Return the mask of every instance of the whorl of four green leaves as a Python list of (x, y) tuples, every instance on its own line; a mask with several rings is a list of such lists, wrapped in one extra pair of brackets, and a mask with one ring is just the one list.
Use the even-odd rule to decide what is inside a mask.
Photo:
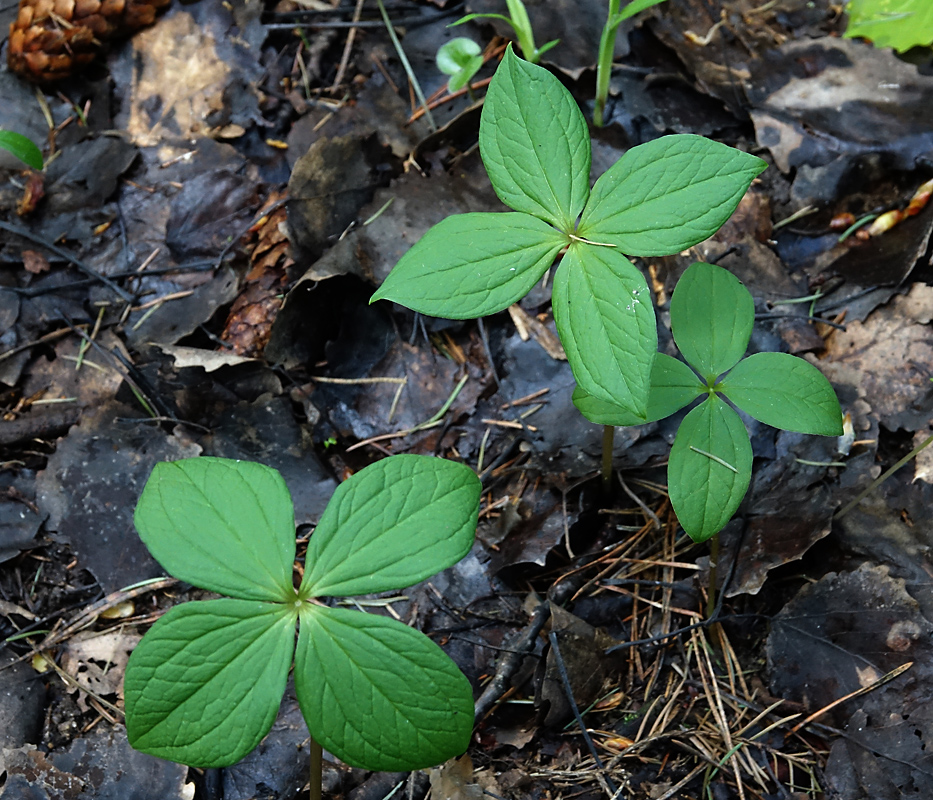
[[(313, 737), (348, 764), (374, 770), (412, 770), (432, 765), (465, 751), (472, 728), (472, 689), (454, 663), (427, 637), (395, 620), (351, 610), (329, 608), (313, 600), (320, 596), (343, 596), (404, 588), (456, 562), (470, 550), (475, 534), (481, 485), (472, 470), (461, 464), (423, 456), (403, 455), (385, 459), (363, 469), (338, 487), (311, 539), (300, 589), (294, 589), (295, 530), (291, 500), (281, 475), (271, 468), (249, 462), (203, 457), (156, 465), (140, 499), (134, 519), (142, 539), (165, 569), (186, 582), (233, 597), (182, 604), (171, 609), (148, 632), (130, 658), (125, 683), (127, 733), (131, 744), (144, 752), (200, 767), (225, 767), (243, 758), (268, 733), (278, 710), (294, 655), (298, 702)], [(300, 629), (296, 654), (295, 625)]]

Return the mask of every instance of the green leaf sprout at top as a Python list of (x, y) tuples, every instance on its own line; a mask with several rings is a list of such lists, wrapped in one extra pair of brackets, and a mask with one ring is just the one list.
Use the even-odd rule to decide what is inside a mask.
[(444, 44), (437, 52), (436, 61), (438, 68), (442, 73), (451, 76), (448, 85), (448, 91), (453, 94), (466, 86), (483, 64), (480, 46), (471, 39), (464, 37), (457, 37)]
[(198, 767), (225, 767), (241, 759), (267, 734), (275, 719), (293, 660), (296, 695), (313, 739), (348, 764), (372, 770), (415, 770), (440, 763), (466, 750), (473, 724), (472, 688), (466, 678), (438, 646), (421, 633), (391, 618), (328, 606), (319, 599), (405, 588), (455, 563), (470, 551), (474, 538), (481, 484), (467, 466), (426, 456), (403, 455), (387, 458), (358, 472), (337, 488), (310, 540), (301, 585), (296, 590), (291, 579), (297, 546), (290, 495), (278, 471), (254, 463), (207, 457), (157, 464), (136, 507), (135, 524), (146, 546), (170, 573), (196, 586), (229, 595), (221, 599), (186, 603), (171, 608), (147, 633), (128, 661), (125, 684), (126, 722), (130, 745), (143, 752)]
[[(449, 217), (431, 229), (404, 255), (371, 300), (391, 299), (423, 314), (462, 320), (501, 311), (524, 296), (564, 252), (554, 278), (552, 303), (555, 322), (577, 384), (588, 397), (623, 411), (628, 425), (647, 420), (651, 369), (657, 347), (656, 321), (650, 293), (643, 275), (624, 255), (664, 255), (676, 253), (709, 237), (728, 219), (751, 182), (767, 165), (761, 159), (696, 135), (667, 136), (631, 149), (589, 189), (591, 149), (586, 120), (571, 95), (549, 71), (516, 57), (509, 46), (490, 85), (482, 113), (479, 138), (481, 156), (497, 196), (515, 212), (462, 214)], [(578, 406), (589, 417), (588, 405)]]
[(460, 25), (478, 19), (488, 18), (501, 20), (511, 26), (515, 33), (520, 47), (524, 56), (530, 63), (537, 64), (543, 54), (558, 44), (560, 40), (553, 40), (540, 47), (536, 47), (531, 22), (524, 4), (521, 0), (506, 0), (508, 16), (495, 13), (471, 13), (454, 22), (450, 27)]

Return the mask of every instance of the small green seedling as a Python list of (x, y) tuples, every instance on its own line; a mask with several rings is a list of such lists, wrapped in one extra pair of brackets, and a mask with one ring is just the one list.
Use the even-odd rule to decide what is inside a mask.
[(498, 197), (516, 213), (471, 213), (451, 216), (431, 228), (400, 260), (371, 300), (390, 299), (427, 315), (466, 320), (502, 311), (525, 295), (544, 275), (560, 252), (565, 251), (553, 280), (552, 305), (556, 325), (577, 384), (586, 394), (627, 412), (625, 425), (646, 422), (651, 371), (658, 343), (654, 310), (645, 277), (622, 253), (641, 256), (675, 254), (709, 237), (727, 220), (752, 181), (767, 166), (761, 159), (699, 136), (675, 134), (631, 149), (589, 188), (591, 147), (585, 119), (568, 91), (546, 70), (517, 58), (509, 46), (487, 92), (481, 119), (479, 145), (484, 164)]
[(594, 110), (594, 124), (598, 127), (603, 127), (605, 106), (607, 102), (613, 57), (618, 29), (622, 22), (643, 11), (664, 1), (665, 0), (632, 0), (620, 11), (620, 0), (609, 0), (609, 8), (606, 22), (602, 31), (599, 46), (597, 62), (597, 74)]
[(39, 148), (27, 137), (15, 132), (0, 130), (0, 148), (5, 149), (28, 166), (36, 170), (43, 170), (43, 157)]
[(442, 73), (451, 76), (448, 85), (448, 91), (453, 94), (468, 85), (470, 81), (483, 64), (480, 46), (471, 39), (464, 37), (457, 37), (444, 44), (438, 51), (436, 59), (437, 67)]
[[(649, 422), (665, 418), (705, 395), (704, 401), (686, 415), (678, 431), (669, 457), (668, 480), (671, 503), (684, 530), (698, 543), (712, 537), (728, 522), (746, 493), (751, 478), (752, 448), (743, 421), (723, 398), (760, 422), (789, 431), (830, 436), (842, 435), (842, 415), (839, 402), (828, 380), (811, 363), (789, 354), (765, 352), (742, 358), (748, 346), (754, 321), (754, 301), (745, 286), (728, 271), (708, 263), (692, 263), (676, 286), (669, 305), (673, 338), (688, 364), (659, 352), (653, 365), (648, 410)], [(587, 396), (577, 388), (573, 400), (590, 419), (608, 425), (625, 425), (628, 412)]]
[(535, 45), (533, 31), (524, 3), (520, 0), (506, 0), (509, 16), (493, 13), (470, 13), (448, 27), (453, 27), (480, 18), (494, 18), (505, 22), (511, 26), (515, 32), (520, 47), (525, 58), (533, 64), (537, 64), (543, 54), (558, 44), (560, 40), (552, 40), (538, 49)]
[(472, 548), (481, 483), (467, 466), (426, 456), (400, 455), (385, 459), (358, 472), (337, 488), (310, 540), (303, 577), (296, 591), (292, 576), (296, 550), (294, 515), (289, 491), (278, 471), (255, 463), (206, 457), (156, 464), (137, 506), (134, 523), (151, 553), (174, 577), (229, 598), (183, 603), (168, 610), (144, 637), (129, 659), (125, 682), (126, 725), (130, 744), (139, 751), (198, 767), (224, 767), (242, 759), (267, 734), (276, 718), (294, 655), (294, 688), (313, 740), (348, 764), (371, 770), (404, 771), (433, 766), (465, 751), (474, 722), (471, 684), (439, 646), (419, 632), (391, 618), (323, 604), (320, 599), (381, 592), (409, 586), (460, 560)]
[(863, 37), (869, 40), (877, 47), (891, 47), (901, 53), (915, 46), (927, 46), (933, 44), (933, 2), (929, 0), (851, 0), (846, 8), (849, 19), (844, 37)]

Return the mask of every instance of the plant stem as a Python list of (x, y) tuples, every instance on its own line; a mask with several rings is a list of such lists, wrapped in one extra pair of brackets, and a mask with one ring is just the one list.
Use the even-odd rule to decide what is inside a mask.
[(931, 435), (876, 479), (854, 499), (834, 515), (833, 519), (837, 520), (849, 513), (856, 506), (870, 493), (895, 472), (905, 465), (933, 442), (933, 435)]
[(603, 429), (602, 446), (601, 475), (603, 493), (608, 496), (611, 492), (612, 486), (612, 468), (613, 450), (615, 427), (611, 425), (604, 425)]
[(310, 739), (310, 761), (309, 794), (310, 800), (321, 800), (322, 796), (322, 766), (323, 756), (322, 747), (312, 736)]
[(718, 576), (717, 571), (720, 554), (720, 544), (719, 533), (716, 533), (710, 540), (710, 557), (709, 584), (706, 615), (708, 619), (712, 617), (715, 611), (717, 598), (717, 588)]
[(529, 63), (537, 64), (539, 55), (534, 40), (532, 27), (525, 7), (521, 0), (506, 0), (510, 18), (524, 56)]
[(376, 0), (389, 36), (417, 97), (424, 111), (424, 115), (432, 132), (438, 129), (416, 76), (398, 39), (382, 1)]
[(602, 31), (599, 46), (597, 66), (596, 92), (594, 110), (594, 124), (598, 127), (604, 126), (604, 111), (608, 96), (609, 86), (616, 35), (620, 22), (612, 24), (619, 11), (620, 0), (609, 0), (609, 9), (607, 19)]

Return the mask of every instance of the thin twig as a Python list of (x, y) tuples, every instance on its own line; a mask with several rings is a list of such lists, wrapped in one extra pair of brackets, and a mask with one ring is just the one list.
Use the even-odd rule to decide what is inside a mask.
[(354, 25), (350, 28), (342, 55), (335, 78), (330, 88), (332, 91), (336, 91), (342, 82), (347, 68), (353, 45), (361, 16), (362, 10), (365, 0), (357, 0), (353, 18)]
[(569, 704), (589, 750), (610, 791), (611, 798), (617, 796), (618, 791), (601, 760), (585, 724), (575, 700), (567, 671), (558, 644), (556, 633), (552, 628), (548, 636), (566, 698)]
[(90, 277), (104, 284), (126, 302), (132, 304), (135, 298), (107, 277), (103, 275), (66, 250), (22, 227), (0, 220), (0, 228), (26, 239), (42, 247), (66, 260)]

